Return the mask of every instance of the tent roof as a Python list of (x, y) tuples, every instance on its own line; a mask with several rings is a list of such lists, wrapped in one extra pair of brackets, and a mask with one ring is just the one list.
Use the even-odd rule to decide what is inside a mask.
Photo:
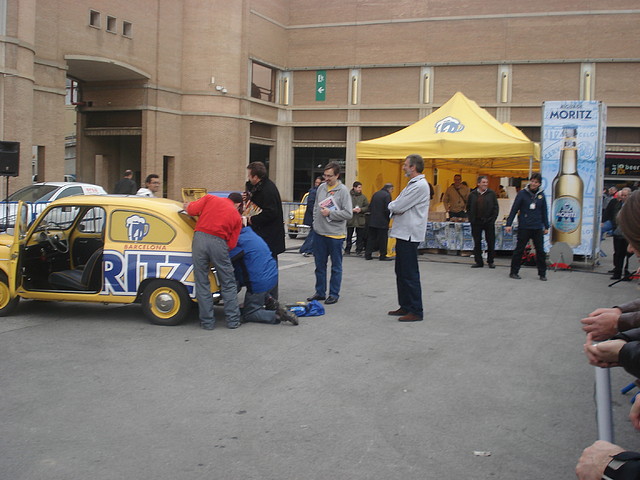
[(431, 159), (432, 166), (441, 168), (513, 176), (528, 174), (531, 160), (532, 170), (539, 170), (539, 146), (527, 138), (522, 132), (512, 125), (500, 123), (488, 112), (458, 91), (453, 97), (434, 112), (415, 123), (395, 133), (372, 140), (358, 142), (356, 149), (358, 160), (377, 159), (396, 159), (403, 160), (408, 155), (417, 153), (426, 159)]

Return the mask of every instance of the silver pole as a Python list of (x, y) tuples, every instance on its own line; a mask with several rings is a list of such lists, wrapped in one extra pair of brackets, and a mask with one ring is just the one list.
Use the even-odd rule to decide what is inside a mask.
[(610, 371), (606, 368), (595, 367), (596, 398), (598, 433), (598, 439), (614, 443), (614, 433), (612, 415), (611, 392)]

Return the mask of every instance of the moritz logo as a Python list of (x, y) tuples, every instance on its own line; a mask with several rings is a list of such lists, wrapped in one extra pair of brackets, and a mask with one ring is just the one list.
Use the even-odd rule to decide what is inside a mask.
[(435, 133), (456, 133), (461, 131), (465, 128), (463, 124), (457, 119), (453, 117), (449, 116), (435, 123)]

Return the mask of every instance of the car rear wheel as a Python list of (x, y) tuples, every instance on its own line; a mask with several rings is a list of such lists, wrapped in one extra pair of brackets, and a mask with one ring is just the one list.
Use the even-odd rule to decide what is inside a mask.
[(297, 234), (294, 234), (290, 233), (288, 234), (291, 239), (295, 239), (297, 238)]
[(178, 325), (184, 318), (189, 311), (192, 302), (184, 286), (179, 283), (167, 280), (153, 280), (145, 287), (142, 297), (142, 310), (152, 324), (168, 326)]
[(17, 305), (19, 301), (20, 297), (12, 297), (11, 298), (7, 275), (0, 271), (0, 317), (9, 315), (13, 312)]

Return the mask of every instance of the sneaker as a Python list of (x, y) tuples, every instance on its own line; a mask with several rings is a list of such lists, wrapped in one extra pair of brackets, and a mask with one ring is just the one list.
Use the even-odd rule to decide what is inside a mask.
[(286, 322), (290, 322), (291, 324), (295, 326), (299, 325), (298, 317), (292, 312), (290, 310), (286, 309), (280, 317), (280, 321)]
[(207, 324), (201, 323), (201, 328), (205, 330), (214, 330), (214, 324)]
[(518, 280), (522, 278), (517, 274), (516, 273), (512, 273), (508, 276), (513, 279), (518, 279)]
[(542, 275), (539, 277), (541, 281), (547, 281), (547, 277), (543, 275)]
[(227, 328), (230, 329), (236, 329), (240, 327), (240, 322), (236, 322), (234, 323), (227, 323)]
[(304, 258), (305, 257), (311, 257), (313, 254), (310, 252), (306, 252), (302, 254)]

